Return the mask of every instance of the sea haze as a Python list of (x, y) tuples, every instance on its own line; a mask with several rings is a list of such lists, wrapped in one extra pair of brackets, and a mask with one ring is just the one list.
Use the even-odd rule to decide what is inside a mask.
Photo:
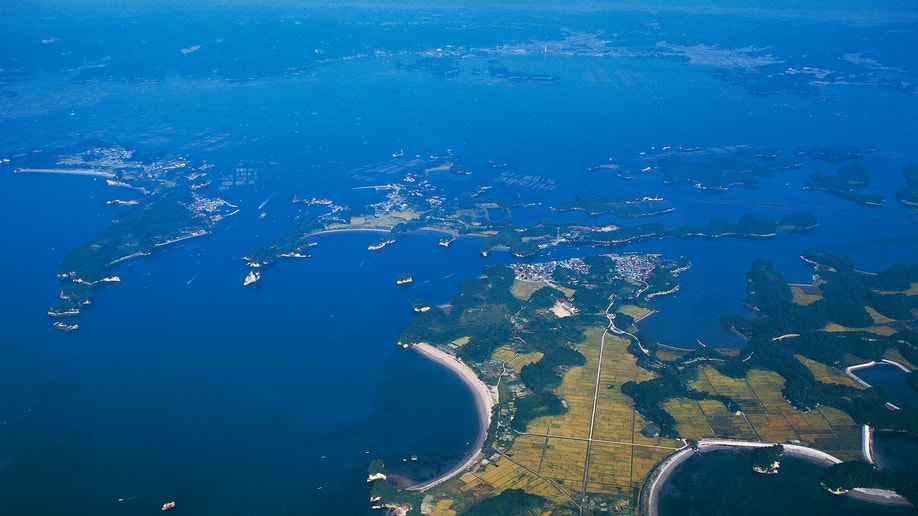
[[(457, 156), (471, 175), (430, 174), (443, 196), (458, 197), (490, 185), (495, 196), (532, 204), (509, 212), (516, 222), (554, 216), (591, 225), (646, 222), (550, 211), (587, 187), (606, 197), (663, 196), (674, 212), (650, 219), (674, 227), (731, 221), (748, 212), (773, 220), (801, 211), (814, 212), (820, 224), (809, 234), (780, 234), (772, 240), (654, 240), (619, 249), (692, 260), (678, 294), (654, 299), (660, 311), (639, 325), (665, 345), (743, 347), (743, 341), (719, 326), (722, 313), (744, 313), (745, 273), (756, 256), (766, 256), (791, 282), (810, 282), (812, 271), (797, 258), (809, 246), (853, 256), (860, 269), (875, 271), (918, 256), (918, 215), (893, 197), (904, 184), (901, 167), (917, 163), (918, 105), (914, 13), (891, 6), (853, 18), (809, 9), (803, 22), (787, 16), (787, 5), (767, 6), (756, 19), (731, 9), (676, 8), (544, 11), (532, 8), (318, 7), (205, 3), (170, 11), (140, 3), (118, 13), (104, 4), (63, 16), (50, 9), (2, 6), (0, 61), (0, 160), (0, 233), (0, 514), (148, 514), (172, 498), (184, 512), (199, 514), (370, 514), (366, 468), (378, 457), (397, 475), (412, 480), (431, 478), (459, 461), (476, 437), (475, 409), (466, 386), (441, 367), (394, 345), (413, 317), (412, 300), (446, 304), (459, 293), (462, 280), (481, 276), (486, 265), (512, 261), (505, 251), (481, 257), (479, 240), (463, 237), (445, 249), (433, 233), (413, 234), (376, 253), (367, 250), (381, 235), (367, 232), (318, 235), (307, 259), (281, 261), (266, 272), (257, 289), (242, 288), (246, 253), (292, 227), (305, 208), (293, 198), (319, 197), (355, 207), (382, 200), (386, 192), (352, 189), (402, 178), (355, 176), (353, 170), (390, 161), (393, 154)], [(54, 331), (45, 312), (58, 301), (57, 265), (70, 250), (97, 237), (121, 210), (105, 201), (130, 194), (89, 177), (14, 173), (19, 168), (98, 145), (134, 148), (140, 156), (181, 156), (214, 164), (213, 177), (252, 170), (255, 180), (217, 193), (241, 208), (209, 235), (177, 243), (111, 268), (123, 281), (97, 290), (75, 333)], [(726, 146), (782, 150), (782, 158), (813, 145), (854, 145), (873, 174), (866, 192), (886, 196), (883, 208), (867, 208), (801, 187), (811, 171), (846, 166), (803, 157), (801, 168), (760, 179), (759, 189), (709, 193), (688, 184), (664, 185), (654, 157), (671, 145), (718, 155)], [(625, 180), (608, 171), (585, 170), (614, 156), (620, 163), (645, 163), (653, 169)], [(511, 80), (488, 74), (489, 66), (550, 77), (554, 80)], [(563, 246), (542, 252), (536, 260), (607, 252)], [(784, 73), (791, 68), (810, 75), (832, 70), (834, 85), (814, 84)], [(549, 189), (508, 184), (503, 173), (542, 178)], [(443, 75), (418, 59), (446, 56), (457, 70)], [(411, 286), (394, 285), (402, 272), (414, 275)], [(761, 84), (776, 73), (788, 82)]]

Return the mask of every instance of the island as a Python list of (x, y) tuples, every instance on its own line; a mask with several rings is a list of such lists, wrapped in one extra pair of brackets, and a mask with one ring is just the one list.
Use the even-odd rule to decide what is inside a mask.
[(854, 191), (869, 186), (871, 179), (871, 171), (865, 166), (859, 163), (852, 166), (837, 169), (837, 173), (833, 175), (815, 171), (810, 176), (803, 188), (807, 189), (824, 191), (841, 199), (854, 202), (858, 205), (877, 208), (882, 207), (885, 201), (883, 197), (879, 195), (861, 193)]
[[(461, 160), (452, 154), (427, 158), (409, 157), (397, 152), (391, 160), (361, 167), (349, 175), (356, 180), (375, 184), (355, 188), (385, 192), (384, 199), (363, 206), (351, 207), (330, 199), (293, 199), (325, 211), (312, 211), (299, 217), (296, 228), (276, 235), (269, 245), (250, 250), (245, 257), (250, 268), (257, 266), (263, 272), (279, 259), (292, 256), (302, 256), (308, 246), (315, 245), (312, 238), (322, 233), (338, 231), (374, 231), (383, 233), (379, 242), (368, 246), (368, 251), (380, 251), (396, 242), (399, 236), (413, 232), (430, 231), (443, 233), (438, 245), (448, 247), (458, 236), (473, 236), (481, 239), (480, 253), (485, 257), (495, 251), (507, 251), (517, 258), (532, 258), (541, 250), (564, 244), (608, 248), (620, 247), (642, 241), (665, 238), (710, 238), (768, 239), (776, 237), (779, 232), (809, 232), (819, 223), (813, 213), (803, 212), (792, 213), (778, 220), (769, 220), (753, 214), (741, 215), (736, 222), (713, 220), (705, 227), (684, 226), (670, 227), (658, 222), (630, 225), (622, 223), (587, 224), (580, 222), (560, 223), (548, 218), (525, 224), (515, 223), (512, 213), (535, 206), (518, 200), (504, 201), (490, 195), (490, 186), (481, 186), (464, 196), (449, 198), (431, 181), (435, 174), (469, 175)], [(593, 217), (612, 215), (624, 219), (659, 216), (672, 212), (659, 197), (643, 196), (632, 199), (602, 198), (587, 189), (551, 210), (558, 212), (582, 211)], [(489, 215), (494, 211), (504, 212), (508, 217), (494, 219)], [(770, 151), (763, 151), (751, 157), (759, 156), (768, 156)], [(538, 179), (529, 178), (534, 185), (543, 185)]]
[(780, 466), (780, 459), (784, 453), (784, 447), (780, 444), (776, 444), (771, 446), (754, 448), (752, 452), (752, 458), (753, 470), (758, 473), (768, 475), (778, 474)]
[[(98, 237), (70, 251), (58, 266), (57, 275), (61, 283), (60, 302), (48, 310), (51, 317), (73, 316), (92, 303), (92, 290), (106, 283), (118, 283), (120, 278), (110, 275), (109, 269), (119, 263), (137, 257), (148, 256), (157, 248), (209, 234), (220, 220), (237, 212), (238, 208), (219, 196), (208, 197), (203, 194), (208, 170), (214, 166), (205, 162), (194, 163), (183, 157), (139, 157), (134, 151), (119, 145), (105, 146), (100, 144), (74, 153), (57, 156), (52, 168), (31, 166), (17, 169), (16, 173), (50, 173), (104, 177), (109, 186), (131, 190), (141, 197), (128, 200), (117, 199), (108, 205), (124, 207)], [(55, 325), (59, 329), (69, 330)]]
[(903, 167), (902, 173), (905, 178), (907, 186), (896, 191), (896, 199), (904, 205), (914, 208), (918, 208), (918, 166), (914, 165)]

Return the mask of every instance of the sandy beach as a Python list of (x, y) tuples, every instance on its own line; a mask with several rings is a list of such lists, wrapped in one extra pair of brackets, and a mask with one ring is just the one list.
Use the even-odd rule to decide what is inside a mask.
[[(696, 453), (703, 453), (707, 451), (736, 447), (752, 448), (769, 446), (774, 443), (721, 439), (705, 439), (699, 442), (699, 447), (697, 451), (685, 448), (671, 455), (653, 469), (642, 487), (641, 506), (644, 514), (652, 516), (658, 513), (658, 501), (660, 486), (666, 483), (674, 470), (683, 462)], [(907, 500), (894, 492), (885, 490), (857, 488), (847, 494), (861, 500), (883, 505), (911, 505)], [(783, 444), (786, 455), (793, 456), (828, 466), (841, 462), (841, 460), (825, 452), (804, 446)]]
[(449, 479), (465, 470), (478, 460), (491, 420), (492, 409), (497, 403), (497, 397), (487, 385), (479, 379), (472, 369), (451, 355), (431, 345), (424, 343), (413, 344), (412, 348), (426, 357), (446, 367), (455, 374), (468, 386), (474, 397), (479, 423), (479, 430), (477, 439), (471, 449), (466, 455), (464, 460), (448, 471), (438, 477), (410, 487), (409, 489), (422, 491), (435, 486)]
[(649, 474), (645, 483), (641, 490), (640, 504), (641, 512), (648, 516), (652, 516), (657, 514), (659, 491), (659, 487), (667, 482), (673, 470), (682, 463), (697, 452), (689, 447), (685, 447), (671, 455), (658, 464)]

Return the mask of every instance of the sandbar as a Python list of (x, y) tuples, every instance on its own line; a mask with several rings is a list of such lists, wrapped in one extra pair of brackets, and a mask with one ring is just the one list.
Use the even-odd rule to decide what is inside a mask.
[(462, 380), (469, 388), (473, 396), (479, 421), (479, 429), (478, 436), (471, 450), (465, 454), (464, 460), (451, 469), (435, 478), (412, 486), (407, 489), (423, 491), (442, 483), (470, 467), (479, 459), (491, 420), (492, 410), (497, 403), (497, 395), (482, 381), (478, 377), (470, 367), (453, 356), (431, 345), (424, 343), (412, 344), (412, 348), (424, 356), (446, 367)]

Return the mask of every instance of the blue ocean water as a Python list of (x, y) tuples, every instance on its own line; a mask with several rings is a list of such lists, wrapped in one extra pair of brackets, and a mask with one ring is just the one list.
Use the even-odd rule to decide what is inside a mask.
[[(415, 234), (376, 254), (365, 250), (379, 235), (360, 233), (319, 236), (309, 259), (281, 262), (266, 273), (259, 290), (243, 290), (244, 253), (294, 225), (293, 197), (328, 197), (357, 206), (376, 199), (347, 173), (364, 165), (387, 161), (392, 153), (459, 156), (472, 176), (430, 176), (451, 197), (487, 184), (503, 199), (518, 197), (541, 206), (511, 211), (515, 222), (544, 218), (548, 206), (589, 187), (606, 196), (662, 195), (677, 210), (653, 219), (672, 226), (734, 220), (748, 211), (774, 220), (801, 209), (815, 212), (820, 225), (809, 235), (783, 234), (768, 241), (653, 240), (618, 250), (688, 257), (693, 263), (676, 295), (655, 299), (661, 310), (640, 325), (664, 344), (742, 346), (742, 341), (719, 328), (720, 314), (743, 311), (745, 273), (755, 256), (767, 256), (790, 281), (809, 282), (811, 271), (796, 258), (811, 245), (855, 257), (859, 267), (871, 271), (918, 256), (918, 216), (892, 199), (903, 183), (900, 168), (915, 161), (916, 96), (874, 84), (825, 86), (834, 101), (814, 104), (807, 95), (757, 95), (711, 76), (712, 65), (691, 65), (688, 58), (662, 54), (657, 43), (761, 48), (792, 65), (848, 66), (839, 54), (864, 52), (880, 66), (915, 73), (915, 59), (902, 44), (915, 29), (909, 21), (881, 20), (877, 26), (852, 25), (829, 18), (807, 26), (781, 18), (713, 17), (679, 11), (535, 12), (530, 10), (326, 9), (206, 5), (175, 11), (146, 6), (115, 15), (104, 4), (77, 14), (6, 6), (0, 62), (0, 156), (14, 159), (0, 168), (1, 304), (0, 323), (0, 513), (74, 513), (146, 513), (172, 497), (193, 513), (367, 513), (365, 473), (369, 460), (382, 457), (397, 474), (420, 480), (446, 469), (466, 452), (477, 428), (469, 394), (459, 380), (393, 343), (412, 319), (411, 300), (446, 303), (487, 264), (508, 262), (507, 252), (481, 258), (476, 239), (460, 239), (447, 249), (437, 246), (438, 235)], [(121, 143), (146, 154), (180, 154), (214, 163), (218, 173), (244, 167), (258, 171), (258, 181), (223, 193), (242, 209), (208, 236), (176, 244), (113, 269), (124, 281), (98, 290), (93, 307), (79, 317), (80, 331), (64, 334), (50, 330), (45, 312), (57, 297), (56, 265), (70, 249), (97, 236), (119, 212), (104, 202), (119, 194), (100, 181), (79, 177), (14, 174), (18, 162), (93, 142)], [(801, 169), (762, 180), (759, 189), (706, 195), (688, 185), (662, 185), (658, 171), (626, 180), (585, 170), (610, 156), (632, 160), (666, 146), (784, 148), (842, 144), (877, 147), (860, 159), (874, 171), (869, 192), (887, 196), (883, 209), (862, 208), (821, 193), (799, 191), (811, 169), (833, 170), (836, 165), (810, 160)], [(486, 58), (475, 51), (564, 39), (580, 31), (593, 33), (627, 50), (613, 56), (494, 52)], [(439, 49), (456, 49), (462, 72), (444, 76), (413, 68), (417, 58)], [(500, 184), (491, 160), (506, 162), (509, 173), (550, 178), (553, 191)], [(489, 65), (560, 77), (558, 82), (495, 80), (484, 72)], [(414, 275), (412, 286), (397, 288), (393, 281), (403, 271)], [(549, 256), (603, 252), (560, 247)], [(574, 214), (570, 220), (623, 223), (614, 217), (591, 219)]]
[(863, 515), (872, 514), (912, 514), (910, 508), (877, 505), (844, 496), (831, 495), (820, 486), (819, 479), (827, 467), (796, 457), (786, 456), (781, 459), (780, 473), (776, 475), (762, 475), (752, 471), (751, 450), (708, 450), (693, 456), (677, 467), (660, 494), (659, 515), (715, 514), (827, 514)]
[(856, 370), (855, 375), (874, 387), (882, 388), (886, 394), (889, 402), (901, 408), (908, 409), (918, 408), (918, 393), (909, 385), (906, 373), (894, 365), (881, 363), (870, 367)]

